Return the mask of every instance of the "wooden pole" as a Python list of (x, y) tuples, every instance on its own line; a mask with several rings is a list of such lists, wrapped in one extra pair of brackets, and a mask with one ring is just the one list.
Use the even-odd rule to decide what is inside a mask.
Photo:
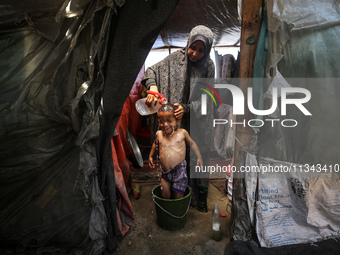
[(240, 156), (243, 158), (240, 154), (242, 149), (243, 148), (248, 149), (254, 132), (252, 128), (247, 125), (247, 121), (253, 118), (253, 114), (249, 110), (247, 104), (247, 88), (252, 86), (251, 78), (253, 77), (254, 67), (254, 62), (257, 44), (260, 32), (261, 24), (260, 12), (262, 5), (262, 0), (243, 0), (242, 7), (241, 37), (240, 54), (240, 68), (239, 75), (240, 81), (239, 86), (242, 91), (245, 98), (244, 107), (245, 111), (245, 115), (237, 115), (236, 122), (239, 123), (246, 122), (245, 128), (242, 124), (236, 124), (236, 138), (237, 138), (235, 150), (235, 164), (238, 170), (240, 166)]
[[(239, 86), (243, 93), (245, 100), (244, 105), (245, 115), (237, 115), (236, 119), (236, 123), (242, 123), (245, 121), (245, 126), (242, 124), (236, 124), (236, 136), (234, 162), (237, 170), (240, 170), (240, 166), (243, 165), (245, 159), (246, 151), (250, 151), (249, 149), (251, 141), (255, 133), (253, 129), (247, 125), (248, 120), (253, 119), (253, 115), (249, 110), (247, 104), (247, 88), (252, 86), (251, 78), (253, 77), (254, 67), (254, 62), (257, 44), (260, 32), (261, 26), (260, 10), (263, 5), (262, 0), (243, 0), (242, 7), (241, 37), (240, 56)], [(254, 238), (254, 229), (250, 220), (249, 211), (247, 203), (247, 199), (244, 176), (238, 174), (234, 174), (233, 181), (233, 185), (231, 227), (231, 240), (237, 240), (248, 241)]]

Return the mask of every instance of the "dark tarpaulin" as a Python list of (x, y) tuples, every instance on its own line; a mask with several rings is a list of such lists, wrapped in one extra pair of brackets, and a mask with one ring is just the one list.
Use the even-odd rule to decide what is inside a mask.
[(0, 5), (0, 133), (1, 137), (0, 150), (0, 242), (2, 249), (15, 247), (17, 252), (36, 248), (38, 253), (51, 252), (82, 252), (88, 254), (101, 254), (105, 248), (112, 250), (121, 234), (117, 226), (115, 180), (111, 144), (111, 139), (125, 100), (144, 61), (158, 34), (178, 1), (101, 1), (97, 0), (53, 1), (42, 0), (38, 1), (3, 1)]
[[(105, 202), (105, 208), (107, 212), (114, 212), (115, 206), (111, 201), (116, 201), (116, 191), (114, 187), (114, 175), (112, 171), (112, 165), (111, 139), (113, 135), (114, 129), (118, 121), (125, 101), (128, 96), (137, 75), (143, 65), (145, 59), (150, 50), (153, 43), (165, 23), (168, 16), (176, 6), (177, 1), (151, 1), (147, 2), (126, 3), (121, 10), (120, 15), (116, 16), (112, 23), (114, 24), (111, 28), (110, 32), (112, 40), (109, 41), (109, 49), (106, 79), (103, 97), (103, 106), (104, 110), (101, 120), (101, 127), (99, 148), (100, 156), (99, 163), (100, 171), (99, 175), (101, 190), (104, 196), (108, 198)], [(109, 233), (107, 241), (109, 249), (113, 249), (117, 241), (116, 238), (119, 234), (116, 222), (117, 216), (109, 213), (108, 218)], [(141, 22), (136, 25), (136, 19)], [(144, 7), (147, 3), (148, 8)]]

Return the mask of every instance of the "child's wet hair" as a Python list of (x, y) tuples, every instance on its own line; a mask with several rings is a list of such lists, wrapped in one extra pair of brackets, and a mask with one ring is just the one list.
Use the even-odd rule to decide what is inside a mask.
[(166, 104), (162, 105), (158, 111), (158, 113), (161, 112), (174, 112), (176, 108), (173, 104)]

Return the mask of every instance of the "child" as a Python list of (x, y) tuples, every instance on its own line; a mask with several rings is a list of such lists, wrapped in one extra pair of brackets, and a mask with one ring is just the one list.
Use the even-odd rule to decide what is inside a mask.
[(156, 137), (151, 149), (149, 156), (149, 166), (154, 169), (155, 165), (153, 159), (157, 147), (158, 145), (159, 157), (162, 173), (161, 177), (162, 197), (166, 199), (169, 199), (171, 195), (171, 189), (174, 193), (174, 198), (182, 198), (185, 192), (188, 182), (185, 157), (186, 153), (186, 144), (190, 145), (197, 157), (197, 165), (202, 166), (203, 164), (202, 157), (197, 145), (190, 137), (188, 132), (184, 129), (177, 129), (180, 121), (174, 117), (175, 106), (168, 104), (161, 106), (158, 112), (158, 117), (159, 125), (161, 129), (156, 132)]

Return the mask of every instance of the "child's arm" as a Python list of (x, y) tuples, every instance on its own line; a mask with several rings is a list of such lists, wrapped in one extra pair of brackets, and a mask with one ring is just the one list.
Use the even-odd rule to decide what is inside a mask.
[(153, 161), (153, 157), (155, 153), (156, 149), (156, 141), (158, 141), (158, 131), (157, 131), (155, 136), (156, 136), (155, 140), (152, 145), (149, 155), (149, 157), (148, 161), (149, 165), (151, 168), (155, 168), (155, 165)]
[(199, 166), (203, 166), (203, 162), (201, 154), (197, 145), (191, 138), (189, 134), (186, 130), (184, 130), (184, 134), (186, 143), (189, 145), (190, 145), (191, 148), (194, 152), (197, 158), (197, 160), (196, 165)]

